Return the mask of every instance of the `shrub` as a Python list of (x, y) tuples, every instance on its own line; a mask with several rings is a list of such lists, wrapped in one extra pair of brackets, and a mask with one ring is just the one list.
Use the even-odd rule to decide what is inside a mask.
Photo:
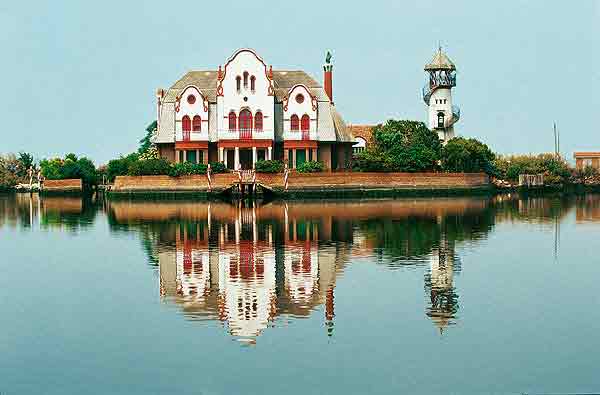
[(224, 164), (220, 162), (212, 162), (211, 164), (210, 162), (211, 168), (211, 172), (215, 174), (218, 173), (224, 173), (228, 172), (228, 170)]
[(441, 160), (443, 170), (451, 172), (467, 172), (471, 173), (478, 172), (484, 172), (488, 174), (495, 174), (494, 164), (495, 154), (491, 151), (487, 145), (475, 139), (453, 138), (442, 148)]
[[(524, 155), (500, 157), (496, 158), (494, 162), (494, 166), (497, 171), (497, 177), (507, 180), (517, 181), (520, 174), (544, 174), (547, 183), (567, 183), (571, 177), (571, 170), (567, 162), (553, 154), (541, 154), (539, 155)], [(556, 181), (560, 178), (560, 182)]]
[(284, 166), (282, 162), (277, 160), (258, 160), (255, 165), (256, 172), (263, 173), (279, 173), (283, 171)]
[(201, 164), (195, 164), (188, 162), (179, 163), (172, 165), (168, 174), (173, 177), (177, 177), (185, 175), (191, 175), (206, 174), (207, 169), (207, 165)]
[(108, 163), (106, 167), (106, 174), (109, 181), (113, 182), (116, 176), (121, 176), (128, 175), (130, 165), (138, 160), (139, 157), (137, 153), (133, 153), (126, 156), (121, 156), (120, 158), (111, 160)]
[(84, 185), (89, 186), (98, 184), (98, 173), (92, 161), (85, 157), (77, 158), (76, 154), (66, 154), (65, 159), (57, 158), (48, 160), (46, 159), (40, 161), (40, 166), (43, 176), (47, 179), (52, 179), (56, 180), (65, 179), (81, 179)]
[(322, 172), (324, 168), (324, 164), (322, 162), (314, 161), (308, 161), (301, 164), (296, 168), (297, 172), (302, 173), (309, 173)]
[(440, 158), (441, 144), (436, 133), (428, 129), (423, 122), (400, 120), (389, 120), (383, 125), (379, 125), (374, 128), (372, 134), (373, 144), (365, 151), (357, 155), (355, 159), (354, 169), (360, 171), (401, 171), (412, 172), (433, 170), (437, 168), (437, 163)]
[(170, 163), (166, 159), (163, 158), (159, 159), (151, 159), (140, 161), (139, 160), (131, 163), (128, 169), (127, 174), (131, 176), (156, 175), (168, 175), (170, 171), (171, 167)]
[(0, 191), (9, 190), (17, 184), (23, 181), (18, 175), (19, 168), (20, 164), (18, 159), (13, 155), (9, 155), (7, 156), (0, 156)]

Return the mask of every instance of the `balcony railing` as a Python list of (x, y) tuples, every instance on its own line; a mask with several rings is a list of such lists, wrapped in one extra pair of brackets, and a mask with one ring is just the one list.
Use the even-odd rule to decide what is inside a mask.
[(182, 141), (190, 141), (190, 137), (191, 133), (190, 131), (182, 131)]
[(310, 132), (308, 130), (304, 130), (302, 131), (301, 132), (301, 139), (304, 140), (310, 140)]

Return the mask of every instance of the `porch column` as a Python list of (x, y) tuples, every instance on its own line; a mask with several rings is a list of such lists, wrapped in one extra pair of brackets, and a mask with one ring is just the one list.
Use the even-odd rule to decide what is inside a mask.
[(292, 149), (292, 168), (296, 169), (296, 155), (297, 151), (296, 149)]
[(219, 147), (218, 156), (218, 160), (219, 162), (223, 162), (224, 158), (223, 160), (224, 154), (224, 149), (223, 147)]
[(267, 149), (268, 151), (267, 158), (268, 160), (272, 160), (272, 148), (270, 145)]
[(312, 160), (314, 161), (318, 161), (317, 152), (317, 148), (313, 148), (312, 151)]
[(305, 161), (309, 161), (309, 148), (306, 148), (305, 151)]
[(203, 155), (203, 162), (204, 164), (208, 164), (208, 157), (209, 153), (208, 149), (203, 151), (204, 152)]
[(234, 165), (234, 170), (238, 170), (240, 166), (239, 149), (239, 147), (235, 147)]
[(200, 163), (200, 159), (199, 154), (200, 150), (197, 149), (196, 152), (196, 163)]
[(226, 168), (228, 166), (227, 159), (227, 150), (223, 148), (221, 148), (222, 152), (222, 160)]
[(255, 169), (257, 158), (257, 147), (252, 147), (253, 159), (253, 164), (252, 168)]

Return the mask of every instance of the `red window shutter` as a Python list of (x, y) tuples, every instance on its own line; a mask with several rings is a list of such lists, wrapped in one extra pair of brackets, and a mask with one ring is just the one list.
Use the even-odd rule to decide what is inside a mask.
[(292, 131), (298, 131), (299, 129), (299, 120), (298, 116), (294, 114), (294, 115), (291, 116), (290, 121), (291, 127), (290, 127)]
[(201, 131), (201, 117), (197, 115), (195, 116), (194, 117), (192, 123), (192, 130), (195, 131)]
[(235, 111), (234, 113), (233, 111), (229, 113), (229, 130), (235, 130), (237, 129), (236, 120), (237, 122)]
[(187, 115), (182, 118), (182, 130), (185, 131), (190, 131), (191, 129), (191, 121), (189, 117)]
[(246, 109), (245, 109), (240, 112), (240, 129), (247, 130), (251, 130), (252, 128), (252, 115), (250, 111)]
[(260, 111), (255, 114), (255, 121), (254, 119), (255, 125), (255, 130), (260, 131), (264, 130), (263, 129), (263, 115)]
[(301, 130), (304, 131), (308, 131), (310, 128), (310, 117), (306, 114), (302, 116), (301, 123)]

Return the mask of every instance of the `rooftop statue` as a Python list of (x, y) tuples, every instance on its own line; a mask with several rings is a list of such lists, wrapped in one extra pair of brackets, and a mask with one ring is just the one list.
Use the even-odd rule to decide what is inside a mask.
[(326, 60), (325, 58), (326, 64), (331, 64), (332, 56), (331, 52), (328, 50), (326, 54)]

